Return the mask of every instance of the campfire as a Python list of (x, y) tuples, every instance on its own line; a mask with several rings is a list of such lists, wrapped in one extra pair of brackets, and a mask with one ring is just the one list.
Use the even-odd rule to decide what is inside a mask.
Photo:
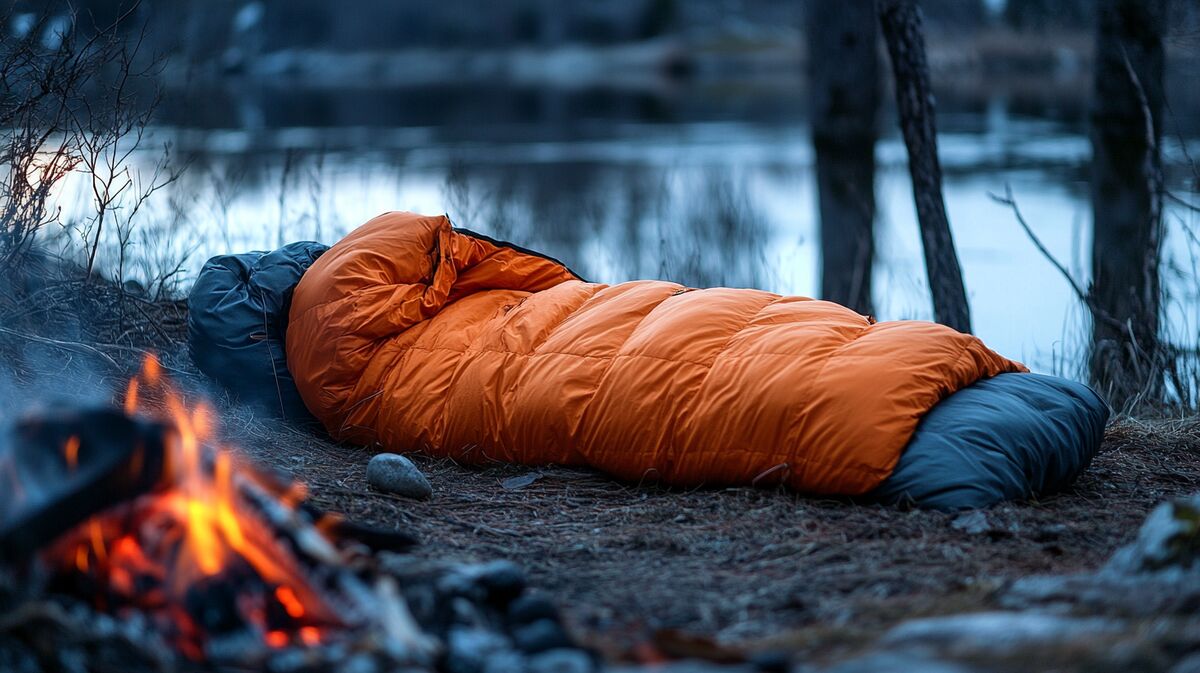
[[(253, 465), (220, 439), (214, 409), (203, 403), (192, 403), (167, 380), (157, 359), (147, 356), (139, 373), (128, 382), (121, 410), (76, 411), (32, 417), (19, 424), (14, 448), (0, 458), (0, 479), (12, 485), (10, 501), (0, 512), (0, 553), (10, 581), (2, 606), (10, 617), (23, 611), (45, 620), (47, 600), (113, 619), (146, 635), (124, 638), (161, 651), (136, 658), (187, 664), (211, 668), (321, 670), (357, 657), (381, 669), (402, 665), (433, 669), (501, 656), (526, 657), (537, 651), (520, 651), (520, 628), (509, 616), (513, 601), (528, 600), (520, 570), (509, 564), (428, 567), (398, 552), (415, 542), (405, 534), (357, 525), (308, 505), (304, 485)], [(43, 639), (30, 638), (37, 659), (55, 656)]]

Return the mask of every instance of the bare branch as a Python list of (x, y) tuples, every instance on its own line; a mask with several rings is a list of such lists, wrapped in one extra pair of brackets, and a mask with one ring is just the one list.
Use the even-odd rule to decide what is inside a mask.
[(1047, 248), (1025, 220), (1013, 195), (1011, 184), (1005, 183), (1005, 196), (1003, 197), (989, 191), (988, 196), (996, 203), (1009, 207), (1012, 211), (1018, 223), (1042, 256), (1054, 266), (1069, 284), (1079, 300), (1088, 303), (1088, 296), (1069, 271)]

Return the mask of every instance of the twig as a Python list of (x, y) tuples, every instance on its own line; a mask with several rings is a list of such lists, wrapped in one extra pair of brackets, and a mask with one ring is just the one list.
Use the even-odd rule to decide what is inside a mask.
[(40, 343), (69, 351), (97, 356), (103, 359), (117, 369), (121, 369), (120, 365), (111, 357), (98, 349), (83, 343), (57, 340), (21, 332), (4, 327), (0, 327), (0, 333), (7, 334), (33, 342)]
[(1090, 300), (1087, 294), (1080, 286), (1069, 271), (1046, 247), (1025, 220), (1013, 195), (1011, 184), (1005, 183), (1005, 195), (1002, 197), (991, 192), (987, 195), (996, 203), (1007, 206), (1011, 209), (1018, 223), (1043, 257), (1053, 265), (1070, 285), (1078, 298), (1084, 302), (1090, 304)]
[(1012, 210), (1017, 221), (1031, 241), (1042, 255), (1053, 265), (1070, 285), (1073, 291), (1078, 298), (1088, 309), (1094, 320), (1102, 321), (1120, 331), (1131, 333), (1128, 325), (1114, 318), (1100, 307), (1094, 300), (1090, 294), (1084, 291), (1080, 285), (1062, 263), (1058, 261), (1042, 242), (1025, 220), (1014, 197), (1010, 184), (1005, 183), (1005, 196), (1001, 197), (991, 192), (987, 195), (996, 203), (1007, 206)]

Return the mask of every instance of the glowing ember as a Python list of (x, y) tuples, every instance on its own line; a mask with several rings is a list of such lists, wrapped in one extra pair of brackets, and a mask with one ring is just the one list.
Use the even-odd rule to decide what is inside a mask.
[[(268, 647), (279, 648), (295, 644), (311, 646), (323, 642), (326, 630), (343, 624), (310, 580), (295, 553), (295, 542), (278, 538), (268, 521), (268, 513), (256, 505), (251, 493), (270, 494), (273, 506), (291, 513), (305, 494), (301, 485), (283, 486), (257, 472), (216, 439), (214, 414), (205, 404), (190, 404), (166, 379), (156, 358), (146, 357), (140, 374), (129, 382), (123, 404), (127, 415), (147, 415), (171, 426), (167, 444), (166, 477), (157, 490), (85, 521), (50, 547), (44, 556), (65, 582), (88, 587), (99, 608), (135, 608), (148, 613), (186, 655), (201, 658), (206, 642), (224, 633), (249, 629)], [(72, 436), (63, 448), (66, 465), (73, 470), (79, 461), (80, 439)], [(312, 527), (315, 536), (325, 536), (327, 527)]]

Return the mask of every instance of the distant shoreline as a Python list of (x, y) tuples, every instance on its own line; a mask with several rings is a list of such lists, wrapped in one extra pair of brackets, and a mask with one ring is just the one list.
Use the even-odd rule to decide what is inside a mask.
[[(317, 89), (507, 81), (516, 84), (537, 84), (566, 88), (601, 86), (632, 89), (653, 89), (689, 80), (714, 81), (775, 81), (781, 83), (804, 79), (807, 58), (805, 41), (799, 36), (777, 36), (757, 40), (669, 38), (609, 46), (574, 44), (551, 47), (519, 47), (498, 49), (426, 48), (353, 52), (295, 48), (249, 55), (233, 48), (218, 62), (168, 65), (165, 80), (168, 87), (239, 79), (285, 81), (290, 85)], [(1090, 75), (1093, 43), (1090, 31), (1060, 31), (1034, 34), (996, 28), (958, 35), (930, 35), (929, 61), (935, 78), (956, 80), (1009, 75), (1069, 81)], [(1174, 67), (1195, 66), (1200, 50), (1169, 44), (1168, 62)]]

